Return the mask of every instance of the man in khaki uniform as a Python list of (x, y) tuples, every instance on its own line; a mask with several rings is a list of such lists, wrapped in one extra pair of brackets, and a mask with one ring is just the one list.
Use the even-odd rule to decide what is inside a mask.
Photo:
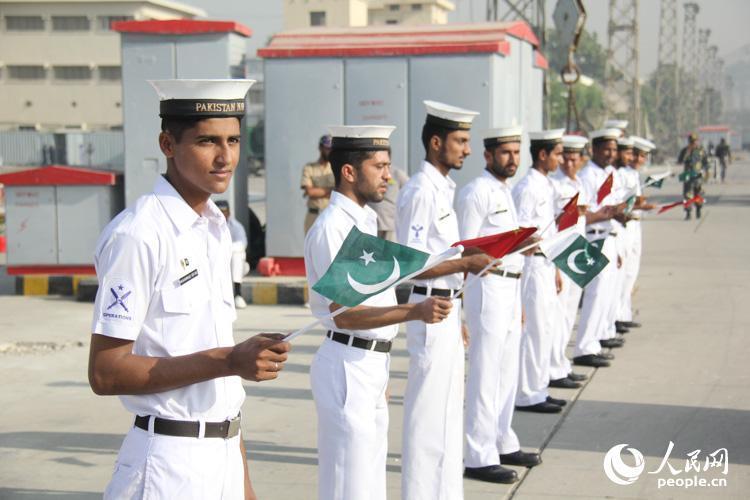
[(330, 135), (323, 135), (319, 141), (319, 149), (320, 155), (318, 159), (314, 162), (309, 163), (304, 166), (301, 179), (301, 187), (307, 200), (307, 212), (304, 223), (304, 228), (305, 236), (319, 214), (328, 206), (331, 193), (335, 185), (334, 177), (331, 168), (329, 157), (331, 150), (332, 139)]

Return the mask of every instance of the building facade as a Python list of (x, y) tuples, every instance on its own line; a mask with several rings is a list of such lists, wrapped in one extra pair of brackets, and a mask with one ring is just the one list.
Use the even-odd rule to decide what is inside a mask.
[(284, 0), (284, 28), (288, 30), (320, 26), (341, 28), (374, 25), (415, 25), (446, 24), (448, 20), (448, 13), (455, 9), (454, 3), (448, 0)]
[(122, 126), (121, 56), (119, 34), (111, 29), (113, 22), (129, 20), (192, 18), (206, 15), (202, 10), (167, 0), (0, 0), (0, 130), (38, 130), (47, 131), (116, 129)]

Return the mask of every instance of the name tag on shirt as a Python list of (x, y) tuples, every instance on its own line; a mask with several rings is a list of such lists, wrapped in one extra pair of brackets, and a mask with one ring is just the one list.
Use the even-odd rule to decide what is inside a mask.
[(196, 269), (179, 278), (179, 286), (181, 286), (198, 276), (198, 270)]

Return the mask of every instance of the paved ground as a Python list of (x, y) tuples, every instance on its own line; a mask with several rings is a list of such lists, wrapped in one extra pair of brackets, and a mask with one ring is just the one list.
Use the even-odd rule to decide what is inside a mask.
[[(750, 376), (747, 361), (750, 356), (750, 266), (747, 261), (750, 256), (750, 164), (741, 164), (730, 170), (730, 185), (710, 185), (704, 219), (684, 223), (679, 208), (645, 222), (645, 259), (635, 303), (645, 327), (628, 335), (627, 347), (616, 351), (617, 359), (611, 368), (587, 372), (593, 377), (581, 392), (557, 391), (552, 395), (577, 399), (563, 416), (516, 415), (514, 424), (525, 447), (543, 449), (544, 464), (526, 474), (515, 488), (465, 481), (466, 499), (524, 498), (746, 498), (750, 483)], [(120, 441), (132, 421), (115, 398), (95, 397), (85, 382), (91, 305), (53, 297), (2, 296), (0, 306), (0, 499), (98, 499), (110, 475)], [(301, 338), (281, 380), (274, 383), (248, 384), (244, 426), (254, 483), (261, 499), (310, 499), (316, 495), (315, 414), (309, 386), (308, 366), (320, 339), (320, 331)], [(241, 312), (235, 333), (238, 341), (259, 331), (290, 330), (310, 322), (309, 311), (301, 306), (253, 306)], [(398, 498), (401, 417), (407, 362), (403, 339), (400, 335), (393, 355), (389, 471), (390, 498)], [(631, 486), (612, 484), (601, 467), (608, 449), (623, 443), (643, 453), (646, 469)], [(721, 447), (728, 450), (729, 464), (726, 476), (715, 469), (685, 472), (687, 453), (700, 449), (699, 461)], [(725, 478), (727, 485), (711, 488), (659, 487), (659, 480), (695, 478)], [(655, 191), (664, 202), (674, 200), (679, 187), (674, 180), (662, 191)], [(656, 474), (670, 441), (675, 442), (669, 462), (678, 472), (674, 474), (666, 467)], [(632, 466), (635, 460), (624, 450), (623, 461)]]

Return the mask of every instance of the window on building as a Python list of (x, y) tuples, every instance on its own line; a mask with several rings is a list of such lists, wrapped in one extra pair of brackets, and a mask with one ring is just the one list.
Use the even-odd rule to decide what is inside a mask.
[(423, 7), (423, 5), (421, 4), (412, 4), (411, 6), (411, 10), (414, 11), (421, 11)]
[(310, 14), (310, 26), (326, 26), (326, 11), (311, 11)]
[(400, 5), (398, 4), (393, 4), (389, 5), (389, 10), (392, 11), (397, 11), (400, 9)]
[(390, 19), (388, 21), (387, 19), (385, 23), (388, 25), (397, 25), (399, 23), (398, 20)]
[(45, 27), (44, 20), (41, 16), (5, 16), (5, 26), (7, 31), (43, 31)]
[(55, 31), (88, 31), (90, 28), (90, 22), (88, 17), (84, 16), (52, 16), (52, 29)]
[(10, 79), (19, 80), (41, 80), (46, 78), (46, 72), (44, 67), (40, 65), (7, 65), (8, 76)]
[(54, 78), (60, 80), (84, 80), (91, 79), (92, 75), (92, 69), (88, 66), (54, 66), (53, 69)]
[(125, 21), (130, 21), (134, 20), (134, 16), (98, 16), (98, 28), (103, 31), (108, 31), (112, 29), (112, 24), (116, 22)]
[(122, 75), (122, 71), (121, 66), (99, 66), (99, 76), (100, 80), (111, 81), (117, 81), (121, 80)]

